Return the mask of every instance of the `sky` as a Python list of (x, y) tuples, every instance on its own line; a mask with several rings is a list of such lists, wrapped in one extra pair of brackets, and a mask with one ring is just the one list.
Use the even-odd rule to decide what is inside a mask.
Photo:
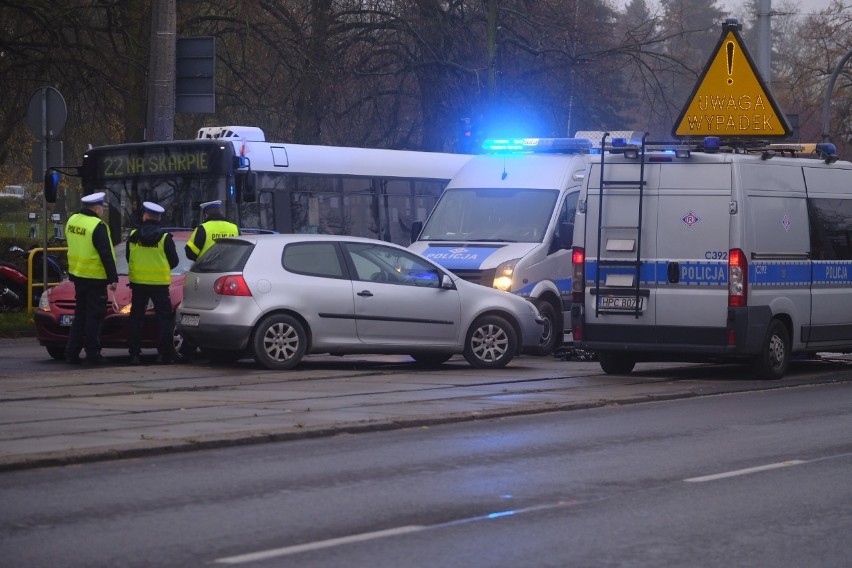
[[(832, 0), (793, 0), (790, 3), (798, 6), (798, 10), (804, 13), (814, 13), (825, 8), (830, 4)], [(717, 0), (717, 6), (728, 11), (730, 16), (742, 19), (744, 18), (738, 13), (745, 3), (745, 0)], [(779, 9), (785, 0), (774, 0), (771, 5), (772, 9)], [(629, 0), (615, 0), (616, 5), (623, 6), (627, 4)], [(844, 3), (847, 7), (852, 6), (851, 0), (845, 0)], [(647, 0), (649, 5), (654, 5), (658, 3), (654, 0)]]

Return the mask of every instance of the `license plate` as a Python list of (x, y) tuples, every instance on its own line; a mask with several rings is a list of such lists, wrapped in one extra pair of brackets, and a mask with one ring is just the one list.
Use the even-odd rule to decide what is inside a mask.
[(195, 327), (199, 326), (200, 320), (200, 316), (192, 314), (185, 314), (181, 316), (181, 320), (180, 322), (182, 326), (189, 327)]
[(74, 315), (61, 315), (59, 319), (59, 325), (63, 327), (69, 327), (73, 324)]
[[(600, 296), (598, 300), (598, 307), (603, 310), (624, 311), (635, 311), (637, 308), (637, 300), (636, 296)], [(643, 307), (643, 297), (638, 297), (638, 309), (641, 311)]]

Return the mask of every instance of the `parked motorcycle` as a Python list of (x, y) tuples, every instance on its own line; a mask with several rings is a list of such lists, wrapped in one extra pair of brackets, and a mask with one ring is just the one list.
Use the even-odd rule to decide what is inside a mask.
[[(26, 308), (28, 283), (27, 264), (29, 252), (14, 244), (8, 250), (15, 257), (16, 262), (0, 261), (0, 312), (4, 312)], [(47, 254), (47, 265), (48, 283), (58, 283), (66, 276), (65, 272), (61, 264), (55, 256)], [(43, 269), (42, 250), (34, 255), (33, 262), (33, 283), (43, 283)], [(37, 306), (43, 287), (33, 287), (33, 294), (32, 305)]]

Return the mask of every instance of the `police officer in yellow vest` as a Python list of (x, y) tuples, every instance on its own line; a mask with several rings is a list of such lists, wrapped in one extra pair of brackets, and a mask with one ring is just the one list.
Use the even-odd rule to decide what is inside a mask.
[(65, 360), (70, 363), (81, 363), (80, 351), (85, 345), (86, 357), (85, 362), (91, 364), (101, 363), (100, 330), (107, 308), (107, 286), (114, 290), (118, 280), (114, 251), (109, 228), (100, 218), (104, 211), (105, 192), (97, 192), (82, 198), (82, 209), (69, 218), (65, 228), (68, 251), (69, 275), (75, 286), (75, 311), (65, 352)]
[(173, 344), (172, 305), (169, 291), (171, 280), (171, 270), (178, 265), (179, 259), (172, 235), (161, 228), (160, 221), (164, 208), (158, 204), (145, 201), (143, 205), (143, 214), (141, 227), (130, 232), (127, 243), (126, 253), (129, 269), (129, 279), (132, 295), (129, 325), (129, 348), (131, 365), (140, 365), (141, 339), (146, 310), (149, 300), (153, 303), (156, 319), (158, 335), (158, 355), (157, 363), (174, 363)]
[(212, 247), (217, 239), (224, 237), (238, 236), (239, 232), (237, 225), (227, 220), (221, 212), (222, 200), (216, 200), (201, 204), (202, 213), (205, 219), (193, 232), (185, 247), (186, 256), (191, 260), (196, 260)]

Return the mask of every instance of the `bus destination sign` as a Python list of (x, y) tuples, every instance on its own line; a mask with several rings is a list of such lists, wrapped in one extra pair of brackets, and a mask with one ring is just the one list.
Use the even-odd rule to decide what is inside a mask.
[(185, 147), (161, 147), (141, 148), (105, 153), (98, 156), (98, 175), (103, 179), (121, 178), (131, 176), (175, 175), (202, 174), (211, 172), (211, 161), (216, 158), (210, 155), (211, 148)]

